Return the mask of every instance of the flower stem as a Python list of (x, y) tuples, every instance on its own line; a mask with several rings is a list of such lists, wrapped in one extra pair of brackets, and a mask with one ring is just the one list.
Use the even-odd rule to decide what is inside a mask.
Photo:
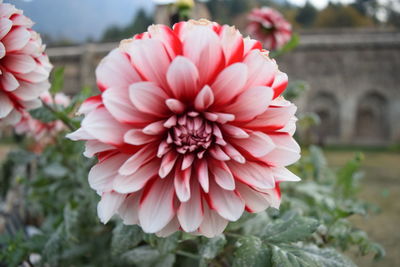
[(43, 101), (42, 102), (43, 106), (53, 113), (56, 117), (66, 125), (71, 131), (75, 131), (76, 129), (70, 122), (68, 117), (64, 114), (54, 109), (54, 108)]

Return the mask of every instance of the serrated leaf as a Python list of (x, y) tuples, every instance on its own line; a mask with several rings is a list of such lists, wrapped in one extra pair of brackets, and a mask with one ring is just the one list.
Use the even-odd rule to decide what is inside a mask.
[(32, 110), (29, 111), (29, 112), (32, 117), (45, 123), (48, 123), (57, 120), (57, 117), (48, 109), (44, 107), (42, 107)]
[(175, 255), (169, 254), (161, 255), (159, 251), (149, 246), (141, 246), (127, 252), (122, 255), (122, 260), (128, 264), (134, 264), (141, 267), (172, 267), (175, 262)]
[(263, 245), (263, 243), (260, 238), (253, 236), (243, 236), (237, 240), (236, 245), (236, 249), (234, 253), (233, 266), (236, 267), (240, 267), (244, 266), (249, 267), (255, 267), (270, 266), (270, 255), (269, 251), (267, 247)]
[(317, 220), (311, 218), (303, 217), (295, 215), (285, 219), (283, 218), (275, 221), (267, 226), (262, 238), (269, 243), (278, 243), (285, 242), (283, 243), (295, 242), (300, 241), (305, 239), (315, 232), (320, 224)]
[(112, 254), (116, 255), (120, 255), (122, 253), (132, 249), (136, 247), (143, 239), (143, 233), (139, 226), (135, 225), (124, 225), (121, 223), (116, 226), (113, 231), (112, 236), (111, 246)]
[(308, 267), (354, 267), (355, 265), (348, 259), (344, 256), (339, 253), (335, 250), (330, 248), (320, 248), (316, 246), (311, 246), (303, 247), (287, 245), (286, 244), (277, 246), (272, 245), (272, 266), (275, 267), (307, 266)]
[(215, 258), (218, 254), (224, 247), (226, 245), (227, 241), (224, 235), (222, 234), (210, 239), (209, 239), (203, 244), (201, 245), (200, 249), (200, 253), (201, 257), (207, 260), (211, 260)]
[(335, 250), (330, 248), (320, 248), (316, 246), (312, 245), (313, 246), (308, 246), (304, 248), (303, 249), (306, 254), (309, 258), (313, 259), (314, 263), (315, 262), (320, 264), (317, 266), (326, 267), (353, 267), (357, 266), (346, 257)]
[(157, 241), (157, 248), (160, 252), (163, 256), (164, 255), (170, 252), (171, 252), (177, 248), (181, 233), (179, 232), (177, 232), (165, 238), (158, 238)]

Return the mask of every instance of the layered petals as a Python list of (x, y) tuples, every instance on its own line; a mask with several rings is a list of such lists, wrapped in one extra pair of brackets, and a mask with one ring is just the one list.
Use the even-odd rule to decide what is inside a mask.
[[(99, 206), (99, 216), (104, 223), (117, 213), (125, 224), (139, 224), (145, 232), (164, 237), (179, 231), (212, 237), (222, 233), (229, 222), (238, 220), (244, 211), (259, 212), (271, 206), (278, 208), (280, 203), (279, 182), (298, 181), (299, 177), (284, 168), (299, 158), (300, 149), (293, 137), (296, 107), (280, 96), (287, 83), (287, 76), (279, 70), (276, 62), (268, 57), (268, 53), (262, 50), (259, 42), (245, 38), (233, 27), (219, 25), (205, 20), (178, 23), (171, 29), (162, 25), (151, 25), (147, 32), (124, 41), (103, 60), (97, 70), (97, 77), (101, 95), (86, 100), (79, 111), (85, 115), (80, 129), (67, 136), (72, 139), (87, 141), (85, 155), (99, 157), (99, 162), (90, 170), (89, 179), (91, 187), (103, 196)], [(11, 78), (8, 84), (9, 91), (14, 89)]]
[(38, 34), (30, 28), (33, 26), (32, 20), (23, 15), (21, 10), (16, 9), (13, 5), (0, 2), (0, 123), (14, 125), (28, 116), (26, 110), (40, 107), (41, 103), (39, 96), (50, 88), (49, 83), (47, 82), (51, 68), (48, 58), (44, 52), (44, 47)]

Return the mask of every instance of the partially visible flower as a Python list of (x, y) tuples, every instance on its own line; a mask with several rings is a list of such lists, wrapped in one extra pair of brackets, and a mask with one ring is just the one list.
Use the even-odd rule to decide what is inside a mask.
[[(46, 123), (41, 121), (34, 118), (26, 111), (22, 111), (22, 117), (19, 123), (15, 124), (15, 129), (16, 133), (26, 135), (33, 138), (35, 141), (35, 147), (43, 148), (45, 146), (53, 142), (54, 138), (57, 134), (65, 129), (65, 125), (61, 121), (57, 120), (50, 122)], [(44, 92), (40, 97), (43, 102), (49, 105), (54, 105), (54, 104), (65, 107), (69, 105), (70, 101), (69, 97), (61, 93), (56, 94), (53, 101), (52, 96), (48, 92)], [(42, 150), (36, 148), (34, 150)]]
[(263, 7), (261, 8), (257, 8), (252, 10), (248, 17), (249, 23), (247, 29), (248, 33), (254, 38), (262, 42), (264, 48), (271, 50), (276, 50), (282, 48), (291, 38), (292, 33), (292, 29), (291, 25), (277, 10), (267, 7)]
[(48, 81), (49, 73), (52, 67), (47, 57), (44, 53), (45, 46), (43, 45), (40, 37), (36, 32), (31, 29), (33, 23), (30, 19), (23, 15), (23, 12), (12, 5), (0, 2), (0, 122), (7, 124), (14, 124), (20, 121), (23, 111), (39, 107), (41, 103), (39, 96), (51, 87)]
[(89, 185), (101, 195), (97, 213), (104, 224), (116, 213), (121, 216), (125, 224), (139, 224), (145, 232), (166, 236), (178, 230), (211, 237), (221, 233), (229, 222), (238, 220), (244, 211), (259, 212), (270, 206), (279, 208), (280, 200), (279, 182), (296, 181), (300, 179), (285, 168), (300, 158), (300, 148), (294, 139), (296, 106), (280, 97), (288, 82), (288, 76), (279, 70), (275, 61), (271, 59), (258, 41), (243, 37), (234, 27), (224, 26), (204, 20), (175, 23), (173, 29), (163, 25), (151, 25), (147, 32), (137, 35), (132, 39), (122, 41), (119, 47), (106, 56), (99, 65), (96, 72), (97, 80), (101, 94), (86, 100), (79, 110), (85, 115), (80, 129), (68, 135), (71, 140), (87, 140), (84, 154), (89, 157), (96, 156), (100, 160), (89, 172)]
[(176, 4), (178, 7), (183, 9), (188, 8), (193, 8), (194, 4), (195, 6), (194, 0), (176, 0)]

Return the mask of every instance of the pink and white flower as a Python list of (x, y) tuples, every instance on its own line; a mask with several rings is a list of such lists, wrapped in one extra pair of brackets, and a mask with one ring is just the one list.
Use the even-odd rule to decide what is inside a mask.
[(247, 29), (248, 33), (254, 38), (261, 41), (264, 47), (269, 50), (276, 50), (282, 48), (291, 38), (292, 33), (292, 29), (291, 25), (277, 10), (267, 7), (253, 9), (249, 16), (248, 15), (249, 23)]
[[(42, 146), (52, 142), (52, 141), (56, 135), (65, 129), (65, 125), (61, 121), (57, 120), (50, 122), (46, 123), (41, 121), (34, 118), (27, 112), (23, 110), (22, 115), (20, 122), (15, 125), (15, 131), (19, 134), (24, 134), (30, 137), (34, 138), (34, 140)], [(51, 106), (55, 104), (63, 107), (67, 107), (70, 103), (70, 98), (63, 93), (59, 93), (55, 95), (54, 100), (50, 93), (46, 92), (39, 97), (43, 102)]]
[(151, 25), (147, 32), (121, 42), (120, 46), (103, 59), (96, 71), (98, 84), (102, 94), (85, 100), (79, 111), (85, 115), (80, 129), (68, 135), (71, 140), (86, 140), (86, 157), (98, 156), (99, 161), (89, 172), (89, 185), (102, 196), (98, 206), (98, 215), (105, 224), (116, 212), (126, 224), (139, 224), (145, 232), (166, 236), (178, 230), (211, 237), (221, 233), (229, 222), (238, 220), (244, 211), (259, 212), (270, 206), (278, 208), (280, 203), (279, 183), (283, 181), (296, 181), (300, 179), (285, 168), (299, 159), (301, 150), (293, 138), (295, 106), (280, 96), (287, 84), (287, 75), (279, 70), (276, 62), (268, 57), (268, 51), (262, 50), (260, 42), (242, 36), (234, 27), (222, 26), (205, 20), (176, 23), (172, 29), (163, 25)]
[(14, 124), (20, 121), (23, 111), (39, 107), (41, 103), (39, 96), (51, 87), (48, 81), (49, 73), (52, 67), (47, 57), (44, 53), (45, 48), (42, 44), (40, 36), (36, 32), (31, 29), (33, 23), (30, 19), (23, 15), (23, 12), (12, 5), (0, 2), (0, 122), (7, 124)]

